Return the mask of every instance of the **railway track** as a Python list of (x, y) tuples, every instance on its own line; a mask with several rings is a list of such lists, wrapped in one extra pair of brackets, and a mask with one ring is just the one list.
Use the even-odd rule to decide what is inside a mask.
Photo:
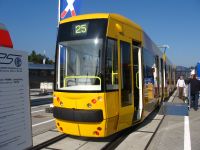
[(155, 135), (158, 129), (162, 123), (164, 119), (165, 115), (161, 115), (159, 119), (155, 117), (159, 114), (159, 109), (155, 109), (143, 122), (135, 125), (134, 126), (124, 130), (109, 137), (105, 138), (100, 138), (96, 139), (92, 138), (88, 138), (72, 136), (64, 134), (59, 135), (47, 141), (46, 141), (34, 146), (32, 149), (32, 150), (47, 149), (65, 149), (66, 147), (70, 147), (70, 149), (77, 149), (75, 150), (82, 149), (94, 149), (111, 150), (116, 149), (131, 133), (135, 134), (134, 133), (144, 132), (142, 133), (148, 132), (148, 131), (142, 129), (144, 128), (144, 127), (149, 125), (154, 119), (155, 122), (155, 120), (159, 122), (155, 128), (154, 128), (153, 132), (149, 130), (149, 132), (150, 134), (151, 132), (151, 136), (145, 144), (144, 147), (144, 149), (148, 149), (148, 147)]
[[(149, 123), (151, 119), (149, 118), (153, 118), (158, 113), (158, 109), (157, 109), (151, 113), (145, 120), (145, 121), (134, 126), (124, 130), (111, 136), (107, 138), (93, 139), (95, 138), (86, 138), (70, 136), (65, 134), (62, 134), (48, 140), (32, 147), (31, 150), (37, 150), (41, 149), (46, 148), (56, 149), (59, 148), (59, 143), (56, 147), (51, 147), (51, 145), (55, 144), (63, 140), (63, 144), (65, 138), (69, 138), (70, 139), (66, 139), (65, 142), (69, 142), (71, 140), (79, 141), (79, 143), (77, 147), (75, 148), (73, 148), (77, 150), (86, 147), (91, 147), (88, 149), (95, 149), (110, 150), (115, 149), (119, 144), (123, 142), (124, 139), (131, 133), (135, 131)], [(93, 147), (95, 148), (90, 148)], [(71, 149), (73, 149), (72, 147)], [(92, 145), (93, 144), (95, 145)]]
[(53, 144), (67, 137), (69, 135), (63, 134), (60, 135), (55, 137), (49, 140), (44, 142), (32, 147), (31, 150), (39, 150)]
[[(125, 140), (127, 136), (131, 133), (135, 131), (136, 131), (143, 126), (144, 126), (150, 122), (151, 118), (154, 118), (156, 114), (158, 114), (160, 110), (160, 108), (156, 108), (143, 122), (136, 125), (120, 132), (119, 135), (119, 136), (114, 139), (104, 147), (103, 146), (102, 150), (112, 150), (116, 149), (119, 144), (123, 142), (124, 138)], [(149, 146), (154, 137), (163, 121), (165, 117), (165, 116), (164, 114), (158, 125), (153, 133), (153, 134), (147, 143), (144, 149), (148, 149)], [(170, 99), (172, 99), (169, 101), (173, 102), (175, 98), (176, 92), (176, 91), (172, 94), (174, 95), (171, 95)]]
[[(154, 118), (159, 111), (158, 107), (157, 109), (154, 110), (144, 121), (133, 126), (120, 132), (119, 131), (119, 136), (115, 136), (117, 137), (115, 138), (109, 143), (104, 147), (103, 146), (102, 150), (113, 150), (117, 148), (117, 146), (125, 140), (130, 133), (131, 135), (131, 133), (136, 131), (147, 124), (153, 119), (150, 118)], [(165, 118), (163, 117), (158, 126), (156, 130), (157, 132), (157, 130), (162, 122), (162, 120)], [(147, 148), (150, 142), (149, 140), (148, 144), (145, 149)], [(155, 131), (154, 134), (153, 136), (154, 136), (156, 132)], [(152, 137), (151, 141), (154, 138)]]

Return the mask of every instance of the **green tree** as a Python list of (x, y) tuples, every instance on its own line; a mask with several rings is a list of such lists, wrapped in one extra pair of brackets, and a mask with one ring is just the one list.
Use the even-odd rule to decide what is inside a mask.
[(44, 57), (46, 59), (45, 63), (48, 64), (53, 64), (54, 63), (53, 60), (51, 60), (47, 57), (44, 55), (38, 53), (38, 55), (33, 49), (32, 53), (28, 56), (28, 61), (36, 64), (42, 64), (43, 62)]

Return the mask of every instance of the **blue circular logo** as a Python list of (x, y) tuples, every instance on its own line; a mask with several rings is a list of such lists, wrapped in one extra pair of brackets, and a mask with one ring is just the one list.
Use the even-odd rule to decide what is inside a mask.
[(20, 67), (22, 65), (22, 61), (20, 57), (16, 57), (15, 60), (15, 65), (16, 67)]

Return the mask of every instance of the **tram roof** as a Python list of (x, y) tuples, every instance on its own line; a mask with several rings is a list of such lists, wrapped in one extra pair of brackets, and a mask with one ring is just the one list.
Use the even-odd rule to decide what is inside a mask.
[(116, 21), (122, 22), (128, 25), (134, 26), (136, 28), (140, 30), (142, 30), (142, 28), (140, 26), (129, 19), (123, 16), (118, 14), (108, 13), (95, 13), (93, 14), (85, 14), (72, 17), (65, 19), (61, 21), (60, 20), (60, 24), (62, 24), (68, 22), (80, 20), (95, 19), (99, 19), (103, 18), (101, 19), (106, 18), (104, 19), (109, 18), (107, 19), (112, 18), (118, 20)]
[[(68, 18), (61, 21), (60, 20), (60, 24), (66, 23), (69, 22), (81, 20), (94, 19), (99, 19), (103, 18), (107, 19), (112, 18), (120, 22), (122, 22), (127, 25), (132, 26), (136, 28), (142, 32), (143, 34), (143, 43), (144, 41), (143, 45), (144, 47), (149, 48), (153, 50), (153, 53), (155, 53), (159, 55), (161, 58), (163, 53), (162, 52), (154, 43), (143, 30), (140, 26), (131, 20), (123, 16), (118, 14), (108, 13), (96, 13), (92, 14), (84, 14)], [(172, 64), (170, 60), (167, 58), (166, 58), (168, 63), (171, 64)]]

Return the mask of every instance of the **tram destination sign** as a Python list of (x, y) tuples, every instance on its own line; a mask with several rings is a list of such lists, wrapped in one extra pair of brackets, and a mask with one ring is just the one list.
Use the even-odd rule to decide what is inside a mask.
[(81, 23), (77, 24), (77, 23), (72, 25), (73, 36), (80, 36), (87, 35), (88, 29), (88, 22), (84, 23)]
[(29, 91), (28, 72), (28, 66), (27, 53), (7, 48), (0, 47), (0, 150), (20, 150), (30, 148), (32, 145), (32, 137), (31, 126), (30, 109)]

